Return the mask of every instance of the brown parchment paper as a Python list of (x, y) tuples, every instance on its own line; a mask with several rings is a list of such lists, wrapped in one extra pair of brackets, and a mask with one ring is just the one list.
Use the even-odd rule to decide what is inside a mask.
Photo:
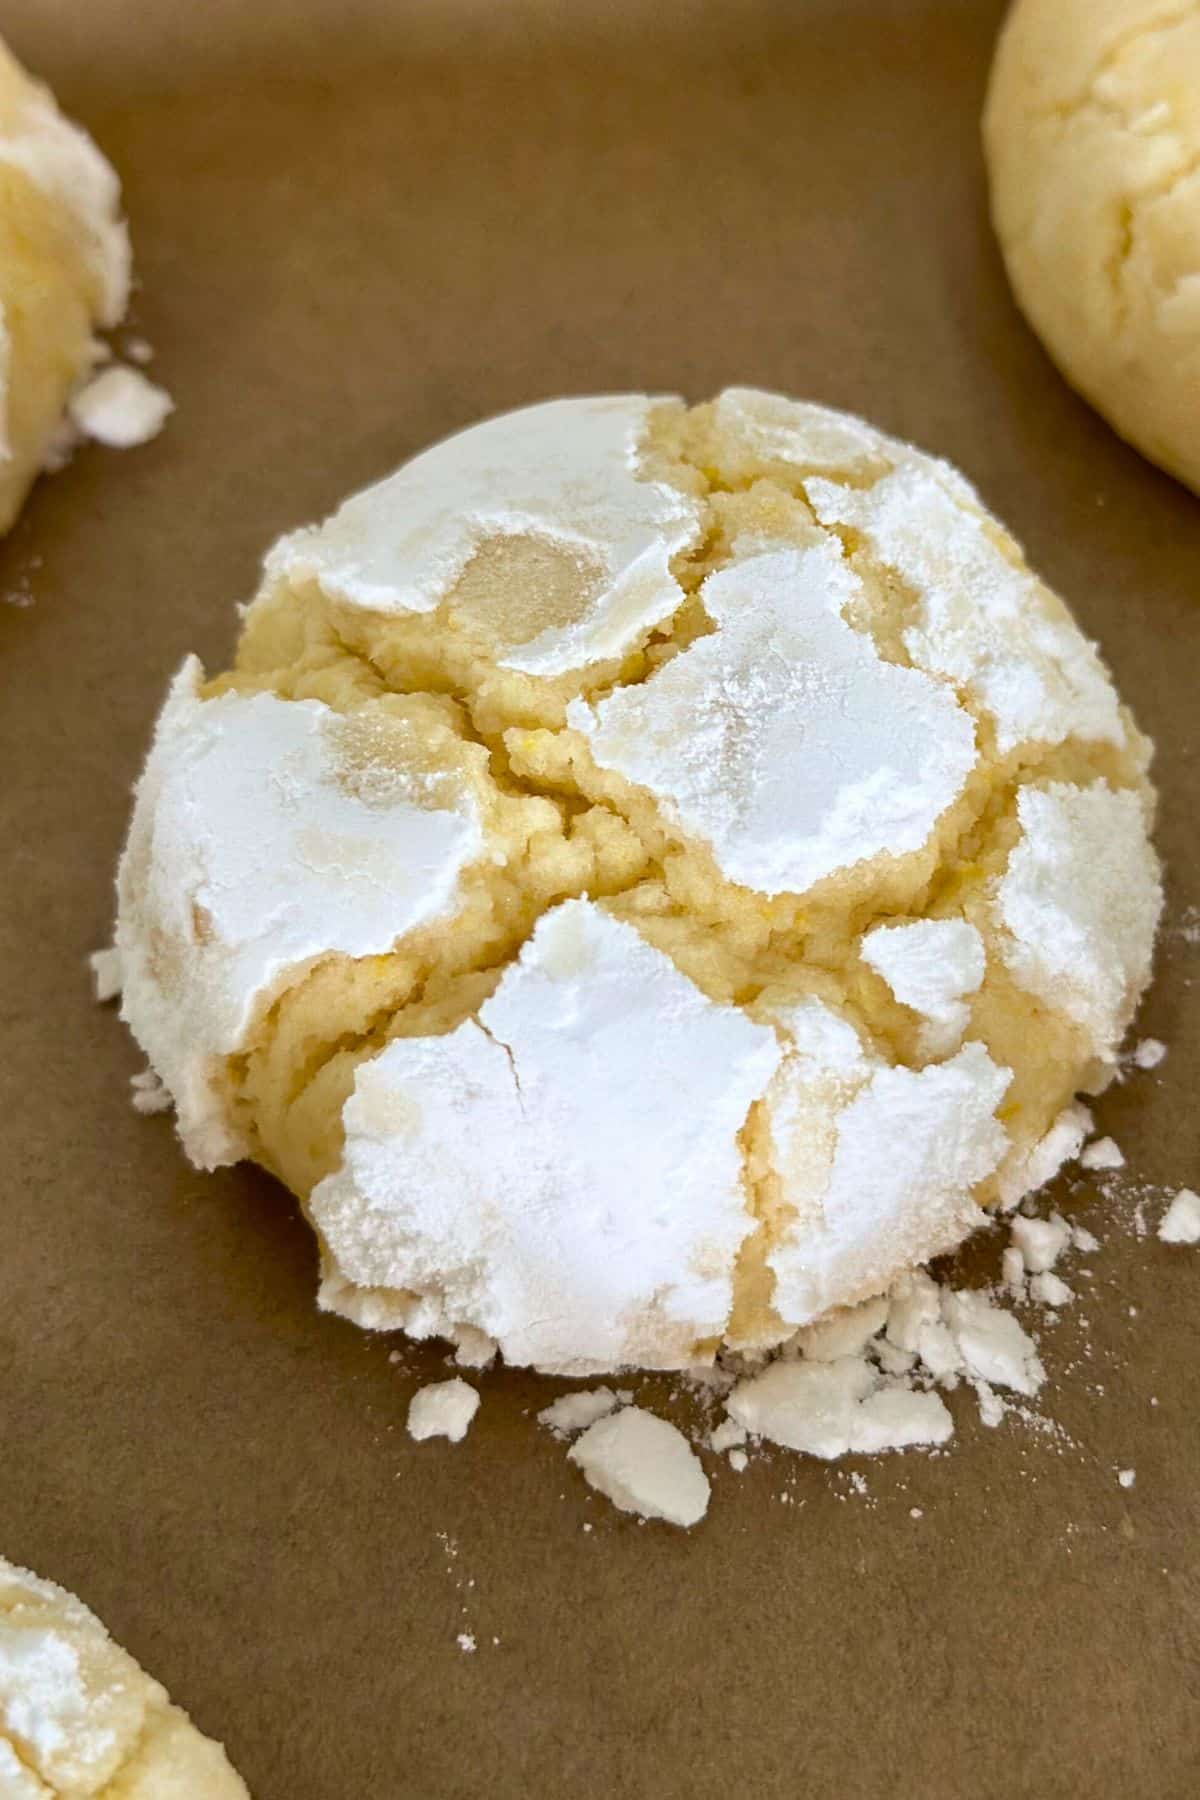
[(167, 676), (188, 648), (221, 666), (264, 545), (437, 436), (494, 411), (562, 392), (654, 388), (699, 398), (730, 382), (756, 383), (858, 410), (962, 464), (1100, 641), (1159, 753), (1171, 912), (1142, 1026), (1172, 1047), (1164, 1070), (1113, 1089), (1098, 1112), (1145, 1180), (1196, 1183), (1199, 949), (1181, 928), (1200, 892), (1195, 819), (1200, 608), (1200, 503), (1127, 450), (1063, 385), (1012, 306), (986, 220), (977, 126), (998, 0), (483, 5), (483, 0), (4, 0), (2, 28), (101, 140), (123, 174), (142, 284), (134, 312), (179, 409), (158, 441), (125, 456), (90, 448), (37, 493), (0, 554), (0, 592), (31, 591), (32, 606), (0, 606), (0, 1182), (0, 1551), (74, 1588), (231, 1754), (260, 1800), (458, 1800), (458, 1796), (865, 1797), (1182, 1797), (1200, 1792), (1197, 1255), (1133, 1237), (1085, 1180), (1062, 1199), (1105, 1240), (1073, 1310), (1044, 1340), (1057, 1436), (980, 1425), (968, 1394), (949, 1455), (868, 1460), (865, 1498), (829, 1467), (781, 1455), (717, 1474), (709, 1519), (689, 1536), (622, 1517), (590, 1493), (531, 1415), (557, 1390), (520, 1373), (495, 1373), (465, 1445), (413, 1444), (403, 1430), (410, 1391), (445, 1371), (438, 1347), (402, 1349), (314, 1311), (314, 1248), (287, 1195), (250, 1168), (203, 1177), (184, 1166), (167, 1119), (135, 1116), (125, 1084), (140, 1060), (112, 1014), (92, 1004), (82, 958), (109, 938), (111, 877), (133, 780)]

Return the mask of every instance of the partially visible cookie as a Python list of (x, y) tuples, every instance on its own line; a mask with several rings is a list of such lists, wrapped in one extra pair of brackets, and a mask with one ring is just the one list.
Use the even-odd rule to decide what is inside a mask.
[(70, 393), (95, 363), (95, 329), (116, 326), (125, 312), (131, 282), (128, 233), (120, 215), (120, 189), (116, 174), (89, 137), (61, 115), (49, 91), (31, 78), (0, 42), (0, 532), (10, 527), (34, 479), (52, 454)]
[(995, 224), (1017, 300), (1068, 380), (1136, 447), (1192, 487), (1200, 490), (1200, 7), (1195, 0), (1016, 0), (998, 46), (984, 121)]
[(0, 1796), (7, 1800), (54, 1796), (73, 1800), (248, 1800), (248, 1791), (218, 1744), (202, 1735), (157, 1682), (144, 1673), (82, 1602), (60, 1587), (0, 1559)]

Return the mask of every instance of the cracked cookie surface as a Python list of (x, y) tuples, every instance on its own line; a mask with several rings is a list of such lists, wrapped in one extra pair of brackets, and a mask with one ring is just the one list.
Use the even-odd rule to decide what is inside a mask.
[(271, 552), (230, 673), (208, 681), (193, 659), (175, 680), (140, 787), (119, 881), (125, 1015), (175, 1099), (184, 1146), (203, 1165), (253, 1156), (296, 1191), (322, 1242), (322, 1302), (369, 1326), (494, 1339), (509, 1359), (564, 1371), (687, 1366), (727, 1343), (757, 1351), (962, 1240), (1025, 1166), (1076, 1089), (1102, 1084), (1147, 978), (1160, 901), (1146, 745), (1091, 646), (957, 472), (845, 415), (746, 389), (699, 407), (638, 397), (551, 402), (462, 433)]
[(1190, 0), (1016, 0), (997, 49), (984, 124), (996, 228), (1018, 302), (1065, 375), (1125, 438), (1192, 487), (1200, 490), (1200, 3)]

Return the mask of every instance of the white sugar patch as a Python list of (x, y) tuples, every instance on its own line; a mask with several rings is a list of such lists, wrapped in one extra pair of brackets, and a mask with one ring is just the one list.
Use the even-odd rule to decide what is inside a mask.
[(70, 420), (81, 434), (110, 447), (126, 449), (144, 444), (157, 435), (174, 407), (171, 397), (164, 389), (152, 383), (138, 370), (116, 366), (107, 368), (72, 396), (69, 405)]
[(581, 1470), (590, 1485), (606, 1495), (620, 1509), (647, 1518), (663, 1520), (685, 1528), (696, 1524), (706, 1512), (711, 1488), (699, 1462), (683, 1435), (671, 1424), (637, 1407), (628, 1407), (594, 1423), (573, 1444), (567, 1455)]
[(669, 819), (707, 844), (726, 877), (767, 894), (804, 892), (828, 876), (883, 854), (898, 856), (921, 849), (976, 762), (974, 723), (946, 687), (911, 669), (882, 661), (869, 638), (851, 627), (841, 615), (861, 586), (834, 541), (824, 543), (748, 556), (707, 577), (700, 596), (717, 629), (692, 644), (641, 685), (621, 688), (592, 705), (577, 699), (568, 707), (568, 724), (585, 735), (595, 760), (655, 794)]
[(455, 1443), (462, 1441), (479, 1407), (480, 1397), (477, 1391), (459, 1377), (442, 1382), (428, 1385), (417, 1391), (410, 1404), (407, 1422), (408, 1434), (416, 1440), (422, 1441), (435, 1437), (444, 1437)]
[(1188, 1188), (1183, 1188), (1176, 1194), (1158, 1226), (1158, 1237), (1165, 1242), (1175, 1244), (1194, 1244), (1200, 1241), (1200, 1195)]
[(619, 1403), (616, 1394), (605, 1385), (594, 1389), (579, 1391), (562, 1396), (537, 1414), (539, 1421), (558, 1434), (565, 1435), (584, 1429), (616, 1409)]
[(1125, 1167), (1125, 1158), (1119, 1147), (1111, 1137), (1102, 1137), (1088, 1144), (1082, 1152), (1079, 1159), (1081, 1167), (1090, 1172), (1115, 1170)]

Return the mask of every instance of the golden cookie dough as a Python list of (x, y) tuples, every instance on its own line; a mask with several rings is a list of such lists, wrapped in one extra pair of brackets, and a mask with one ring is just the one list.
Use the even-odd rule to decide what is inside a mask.
[(0, 1795), (5, 1800), (34, 1800), (55, 1795), (67, 1800), (248, 1800), (248, 1790), (230, 1765), (221, 1746), (202, 1735), (157, 1682), (144, 1673), (82, 1602), (60, 1587), (0, 1559)]
[(89, 138), (60, 114), (49, 91), (31, 78), (0, 42), (0, 532), (10, 527), (33, 481), (51, 457), (69, 395), (95, 363), (95, 330), (115, 326), (124, 314), (129, 292), (130, 256), (127, 231), (119, 215), (119, 179)]
[(1018, 302), (1067, 378), (1132, 444), (1192, 487), (1200, 490), (1200, 3), (1186, 0), (1016, 0), (999, 43), (984, 120), (995, 226)]

